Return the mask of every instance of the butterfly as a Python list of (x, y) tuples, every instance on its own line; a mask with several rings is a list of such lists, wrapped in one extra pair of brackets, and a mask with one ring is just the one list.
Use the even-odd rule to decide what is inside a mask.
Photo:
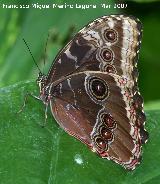
[(40, 88), (40, 98), (47, 107), (50, 106), (53, 116), (57, 122), (69, 135), (73, 136), (89, 147), (92, 151), (97, 153), (101, 157), (115, 162), (132, 171), (140, 163), (142, 151), (142, 144), (146, 143), (148, 137), (148, 133), (144, 127), (146, 119), (143, 108), (143, 99), (140, 94), (137, 81), (138, 79), (138, 73), (137, 64), (142, 34), (142, 25), (138, 19), (131, 16), (119, 15), (109, 15), (97, 19), (90, 23), (78, 32), (68, 44), (59, 52), (46, 76), (40, 72), (37, 81)]

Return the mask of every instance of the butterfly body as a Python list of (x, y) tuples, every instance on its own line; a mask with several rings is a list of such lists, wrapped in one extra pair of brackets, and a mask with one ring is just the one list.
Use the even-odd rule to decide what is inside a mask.
[(95, 152), (102, 157), (112, 160), (128, 169), (134, 169), (140, 161), (141, 155), (141, 144), (146, 142), (148, 135), (144, 128), (145, 116), (143, 109), (143, 100), (139, 92), (137, 81), (138, 77), (137, 62), (141, 39), (142, 30), (140, 22), (136, 19), (131, 17), (120, 15), (111, 15), (102, 17), (92, 22), (78, 32), (75, 36), (60, 52), (57, 56), (47, 76), (40, 75), (37, 81), (40, 87), (40, 97), (46, 105), (50, 104), (52, 113), (58, 124), (68, 133), (84, 143)]

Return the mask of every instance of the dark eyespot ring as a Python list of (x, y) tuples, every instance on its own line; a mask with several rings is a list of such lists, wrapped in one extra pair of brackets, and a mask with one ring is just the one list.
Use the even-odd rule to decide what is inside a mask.
[(95, 78), (91, 78), (89, 82), (89, 89), (92, 95), (98, 100), (104, 100), (108, 95), (108, 86), (106, 82), (107, 81), (105, 81), (100, 78), (94, 77)]
[(102, 124), (103, 122), (105, 126), (110, 129), (115, 129), (116, 127), (116, 122), (110, 114), (106, 113), (102, 114), (101, 114), (100, 118), (102, 122)]
[(103, 60), (107, 62), (111, 62), (113, 59), (113, 53), (110, 49), (104, 48), (100, 51), (100, 56)]
[(101, 135), (104, 140), (107, 141), (112, 141), (113, 139), (113, 135), (112, 131), (107, 128), (104, 126), (103, 126), (100, 131), (101, 131)]
[(118, 38), (117, 33), (115, 30), (111, 29), (106, 29), (104, 32), (104, 37), (107, 41), (112, 42), (118, 41), (117, 40), (117, 36)]
[(104, 71), (106, 72), (115, 74), (116, 72), (116, 71), (115, 67), (109, 64), (108, 63), (105, 67), (104, 65)]
[(103, 150), (103, 151), (108, 149), (108, 145), (106, 141), (102, 138), (98, 136), (97, 135), (94, 139), (96, 146), (102, 150)]

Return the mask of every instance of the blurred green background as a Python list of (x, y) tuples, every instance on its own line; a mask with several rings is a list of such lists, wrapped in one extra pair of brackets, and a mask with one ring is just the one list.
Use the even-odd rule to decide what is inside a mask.
[[(54, 122), (50, 113), (47, 127), (43, 129), (37, 124), (42, 123), (44, 117), (43, 106), (31, 99), (24, 112), (18, 116), (15, 113), (22, 103), (25, 92), (31, 90), (38, 94), (38, 90), (34, 81), (37, 79), (38, 71), (22, 39), (25, 38), (35, 59), (42, 70), (46, 73), (58, 52), (71, 38), (77, 31), (89, 22), (100, 16), (112, 14), (123, 13), (136, 16), (140, 19), (143, 25), (143, 36), (138, 65), (139, 71), (139, 86), (141, 93), (144, 98), (147, 117), (152, 124), (148, 125), (150, 131), (153, 130), (151, 136), (158, 135), (159, 127), (155, 128), (158, 123), (160, 115), (159, 111), (148, 111), (152, 109), (160, 109), (160, 61), (159, 57), (160, 49), (160, 1), (147, 0), (123, 1), (128, 7), (124, 9), (113, 8), (114, 4), (122, 1), (104, 0), (83, 0), (79, 1), (69, 0), (42, 1), (38, 0), (32, 1), (21, 1), (21, 4), (27, 4), (32, 5), (32, 3), (47, 4), (66, 4), (64, 3), (73, 4), (77, 3), (82, 4), (96, 4), (100, 8), (92, 9), (57, 9), (36, 9), (32, 8), (26, 9), (10, 9), (2, 8), (2, 4), (19, 4), (19, 1), (1, 1), (0, 4), (0, 114), (0, 155), (1, 159), (0, 164), (0, 184), (43, 183), (57, 183), (68, 184), (72, 183), (77, 184), (82, 183), (86, 184), (113, 183), (157, 183), (160, 178), (160, 170), (155, 159), (151, 166), (148, 161), (137, 171), (129, 173), (117, 165), (99, 158), (91, 152), (83, 145), (63, 132)], [(147, 154), (147, 149), (154, 150), (156, 159), (160, 158), (160, 153), (157, 151), (156, 142), (148, 148), (146, 148), (144, 157), (147, 160), (152, 160), (152, 155)], [(103, 3), (110, 4), (112, 8), (104, 9), (99, 6)], [(48, 33), (50, 34), (46, 53), (44, 52)], [(77, 160), (82, 160), (84, 163), (80, 168)], [(153, 140), (157, 141), (159, 137), (153, 137)], [(46, 59), (46, 64), (44, 67), (44, 56)], [(158, 120), (153, 120), (155, 116)], [(72, 147), (66, 146), (71, 144)]]

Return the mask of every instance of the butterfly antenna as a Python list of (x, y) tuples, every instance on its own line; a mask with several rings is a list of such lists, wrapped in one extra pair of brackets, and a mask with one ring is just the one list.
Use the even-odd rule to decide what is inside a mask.
[(44, 67), (46, 62), (46, 56), (45, 58), (46, 54), (47, 48), (49, 37), (49, 32), (48, 34), (45, 46), (44, 57)]
[(29, 52), (34, 62), (38, 69), (41, 74), (42, 74), (41, 70), (40, 69), (33, 56), (27, 43), (23, 37), (23, 40), (25, 44), (26, 45)]

